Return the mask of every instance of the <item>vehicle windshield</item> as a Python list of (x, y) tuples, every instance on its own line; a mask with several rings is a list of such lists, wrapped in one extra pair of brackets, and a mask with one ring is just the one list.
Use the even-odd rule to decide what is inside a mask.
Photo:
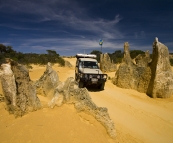
[(79, 63), (79, 68), (86, 68), (95, 69), (99, 69), (98, 64), (97, 62), (91, 61), (83, 61)]

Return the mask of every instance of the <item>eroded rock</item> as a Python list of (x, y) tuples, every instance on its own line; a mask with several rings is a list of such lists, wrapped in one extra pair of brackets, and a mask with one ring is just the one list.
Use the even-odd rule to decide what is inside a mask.
[[(114, 124), (112, 120), (110, 118), (108, 113), (107, 108), (103, 107), (97, 107), (97, 106), (92, 100), (86, 88), (78, 88), (78, 86), (74, 78), (70, 77), (65, 82), (63, 87), (63, 91), (61, 95), (58, 100), (55, 102), (60, 103), (65, 103), (74, 104), (75, 108), (80, 112), (82, 111), (93, 116), (94, 117), (105, 127), (109, 135), (114, 139), (116, 134)], [(56, 93), (55, 96), (53, 99), (54, 100), (56, 97)], [(48, 105), (52, 107), (50, 103)], [(55, 105), (54, 102), (53, 103), (53, 105)], [(60, 97), (62, 96), (63, 94), (63, 97)], [(60, 102), (58, 102), (59, 99)]]
[(34, 111), (40, 109), (41, 107), (40, 101), (36, 95), (36, 91), (35, 88), (30, 80), (28, 70), (23, 66), (24, 65), (16, 64), (11, 67), (10, 63), (8, 63), (2, 65), (1, 80), (2, 87), (4, 95), (6, 106), (7, 104), (6, 108), (9, 112), (10, 113), (14, 114), (17, 118), (17, 116), (22, 116), (28, 112)]
[(125, 42), (124, 47), (124, 57), (121, 64), (120, 64), (119, 68), (116, 73), (115, 76), (115, 78), (113, 78), (113, 83), (122, 88), (134, 89), (139, 91), (142, 92), (146, 92), (147, 90), (151, 75), (149, 74), (151, 73), (150, 69), (148, 65), (148, 63), (151, 59), (149, 57), (149, 52), (147, 51), (144, 57), (140, 55), (136, 58), (136, 64), (134, 64), (130, 56), (129, 47), (129, 46), (128, 42)]
[[(77, 111), (81, 112), (81, 111), (91, 115), (97, 119), (106, 129), (109, 135), (113, 138), (115, 138), (115, 129), (113, 121), (111, 120), (107, 111), (107, 108), (99, 107), (97, 107), (95, 103), (92, 100), (86, 88), (78, 88), (78, 85), (74, 78), (70, 77), (63, 83), (59, 81), (57, 82), (56, 86), (51, 86), (52, 90), (54, 91), (52, 95), (52, 98), (48, 104), (48, 105), (50, 108), (54, 108), (54, 106), (60, 106), (63, 104), (74, 104), (74, 106), (77, 110)], [(43, 84), (48, 84), (53, 85), (53, 83), (45, 82), (47, 81), (43, 82), (43, 78), (40, 78), (40, 81), (37, 81), (37, 82), (39, 86), (37, 86), (38, 88), (43, 86)], [(42, 77), (46, 77), (45, 79), (49, 79), (52, 75), (50, 74), (56, 74), (52, 72), (51, 72), (48, 74), (46, 74), (48, 69), (46, 69), (46, 71), (43, 75)]]
[(3, 89), (3, 93), (5, 100), (6, 103), (9, 108), (12, 108), (16, 106), (16, 89), (15, 78), (12, 70), (11, 69), (11, 65), (8, 63), (4, 64), (1, 65), (1, 70), (0, 74), (2, 89)]
[(127, 41), (124, 45), (124, 56), (123, 60), (118, 69), (113, 80), (112, 80), (114, 84), (122, 88), (126, 88), (133, 89), (138, 90), (136, 91), (147, 93), (150, 97), (154, 97), (165, 98), (170, 97), (173, 93), (173, 75), (170, 64), (169, 59), (169, 52), (167, 47), (158, 41), (157, 37), (156, 40), (153, 45), (153, 58), (151, 61), (149, 51), (146, 51), (144, 56), (140, 55), (137, 56), (135, 60), (136, 63), (133, 62), (130, 56), (129, 47)]
[(136, 65), (139, 67), (147, 67), (149, 63), (151, 63), (152, 60), (151, 60), (149, 51), (148, 50), (146, 51), (144, 56), (140, 54), (135, 58)]
[(19, 64), (12, 66), (12, 69), (15, 77), (15, 81), (17, 89), (16, 104), (17, 109), (16, 107), (15, 115), (20, 116), (21, 116), (29, 112), (35, 111), (41, 108), (41, 104), (39, 99), (36, 94), (36, 90), (35, 86), (34, 86), (32, 81), (30, 80), (29, 73), (28, 69), (24, 66)]
[(169, 53), (168, 49), (165, 45), (158, 41), (158, 38), (156, 38), (154, 43), (153, 44), (153, 58), (150, 68), (151, 66), (151, 78), (147, 92), (148, 95), (155, 98), (157, 97), (161, 98), (165, 98), (170, 97), (173, 93), (173, 75), (169, 59)]
[(108, 54), (106, 52), (105, 54), (101, 54), (100, 57), (100, 69), (104, 72), (113, 72), (117, 70), (117, 68), (116, 64), (113, 63), (110, 58)]
[(46, 69), (46, 70), (42, 76), (40, 78), (35, 84), (37, 88), (37, 93), (51, 98), (53, 97), (56, 86), (57, 87), (59, 80), (59, 79), (58, 75), (56, 71), (52, 69), (51, 63), (48, 63)]

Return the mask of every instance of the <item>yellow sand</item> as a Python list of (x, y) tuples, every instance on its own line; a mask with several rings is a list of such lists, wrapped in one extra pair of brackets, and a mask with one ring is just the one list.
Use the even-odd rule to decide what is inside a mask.
[[(138, 91), (127, 89), (123, 89), (119, 88), (112, 84), (110, 80), (108, 80), (105, 86), (105, 90), (100, 92), (93, 89), (89, 89), (89, 93), (93, 100), (98, 106), (107, 107), (111, 118), (114, 121), (117, 132), (117, 136), (116, 140), (110, 139), (105, 130), (104, 127), (91, 116), (84, 113), (77, 113), (73, 106), (74, 105), (64, 105), (61, 107), (56, 107), (53, 109), (44, 108), (38, 111), (30, 113), (21, 118), (15, 119), (13, 115), (9, 115), (7, 111), (4, 108), (4, 103), (0, 103), (0, 142), (18, 142), (16, 143), (25, 142), (31, 143), (36, 142), (51, 143), (110, 143), (114, 142), (121, 143), (138, 143), (142, 142), (147, 143), (173, 143), (173, 97), (166, 99), (155, 99), (149, 98), (146, 94), (137, 92)], [(58, 73), (60, 81), (64, 81), (70, 76), (74, 77), (74, 72), (75, 58), (66, 58), (66, 60), (70, 61), (74, 68), (60, 67), (56, 64), (52, 67)], [(32, 80), (37, 80), (42, 75), (45, 70), (45, 66), (41, 66), (31, 65), (34, 67), (30, 71), (30, 76)], [(48, 102), (48, 99), (39, 95), (38, 95), (42, 103), (44, 104)], [(113, 77), (115, 73), (113, 72), (107, 74), (111, 77)], [(2, 91), (0, 88), (0, 95)]]

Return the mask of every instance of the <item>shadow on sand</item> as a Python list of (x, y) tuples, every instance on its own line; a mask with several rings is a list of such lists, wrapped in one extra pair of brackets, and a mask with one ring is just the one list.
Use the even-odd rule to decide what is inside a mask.
[(86, 87), (88, 91), (93, 92), (99, 92), (104, 90), (99, 89), (98, 86), (94, 85), (87, 85), (89, 86), (84, 86)]

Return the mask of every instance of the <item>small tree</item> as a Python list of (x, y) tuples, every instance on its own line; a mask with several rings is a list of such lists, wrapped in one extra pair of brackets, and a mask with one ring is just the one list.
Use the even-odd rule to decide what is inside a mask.
[(133, 59), (140, 54), (143, 55), (145, 54), (145, 52), (140, 50), (131, 50), (130, 53), (131, 58)]
[(96, 58), (99, 63), (100, 61), (100, 56), (101, 52), (96, 50), (94, 50), (89, 54), (94, 54), (98, 57)]
[(52, 50), (46, 50), (48, 53), (48, 55), (55, 56), (57, 55), (56, 51)]
[(0, 52), (1, 54), (6, 53), (6, 46), (2, 44), (0, 44)]

